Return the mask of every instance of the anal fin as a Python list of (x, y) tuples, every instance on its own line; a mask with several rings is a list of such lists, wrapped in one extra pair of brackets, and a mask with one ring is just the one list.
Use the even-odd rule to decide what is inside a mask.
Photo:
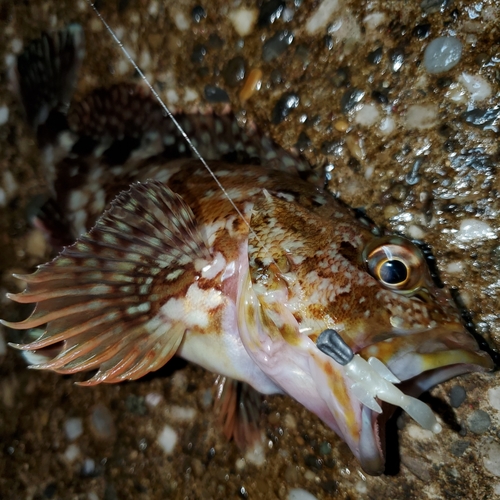
[(186, 327), (181, 320), (169, 320), (162, 316), (161, 308), (169, 299), (183, 297), (187, 289), (198, 277), (193, 262), (199, 258), (210, 258), (208, 248), (194, 220), (194, 216), (189, 206), (166, 186), (155, 180), (142, 184), (134, 184), (129, 191), (120, 194), (90, 232), (80, 237), (74, 245), (66, 248), (51, 262), (42, 266), (32, 275), (21, 277), (28, 283), (25, 292), (8, 296), (16, 302), (37, 304), (34, 311), (26, 320), (16, 323), (1, 320), (4, 325), (17, 329), (35, 328), (46, 324), (46, 329), (40, 338), (28, 344), (13, 346), (25, 350), (38, 350), (62, 342), (61, 352), (53, 359), (32, 368), (52, 370), (61, 373), (74, 373), (86, 370), (99, 369), (94, 377), (83, 384), (92, 385), (102, 382), (112, 383), (127, 379), (135, 379), (162, 366), (174, 355), (182, 341)]

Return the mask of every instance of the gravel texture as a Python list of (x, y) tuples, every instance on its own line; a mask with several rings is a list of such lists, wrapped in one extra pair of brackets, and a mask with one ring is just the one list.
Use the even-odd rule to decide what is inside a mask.
[[(493, 348), (500, 347), (500, 196), (498, 131), (500, 123), (500, 8), (495, 0), (479, 1), (323, 0), (244, 2), (163, 2), (152, 0), (100, 0), (97, 5), (169, 105), (177, 111), (234, 110), (242, 125), (254, 125), (287, 149), (299, 149), (316, 170), (327, 166), (329, 188), (351, 206), (363, 208), (377, 223), (432, 245), (444, 283), (458, 289), (479, 331)], [(2, 327), (0, 333), (0, 498), (7, 500), (217, 499), (230, 498), (266, 499), (307, 498), (307, 493), (318, 499), (443, 498), (493, 499), (500, 493), (498, 381), (496, 374), (470, 375), (438, 386), (426, 399), (440, 416), (444, 429), (438, 437), (421, 430), (404, 415), (390, 432), (389, 475), (367, 478), (345, 445), (314, 416), (286, 397), (268, 397), (262, 410), (263, 443), (244, 454), (220, 436), (211, 409), (214, 376), (177, 359), (155, 375), (133, 383), (91, 388), (79, 388), (73, 383), (80, 378), (28, 371), (19, 355), (4, 344), (19, 339)], [(25, 40), (75, 21), (85, 26), (87, 51), (77, 95), (114, 82), (138, 78), (84, 0), (37, 0), (14, 2), (7, 0), (0, 4), (0, 271), (0, 316), (13, 320), (27, 315), (3, 296), (23, 287), (11, 274), (28, 272), (51, 257), (49, 248), (29, 225), (26, 218), (46, 195), (38, 151), (14, 95), (10, 92), (7, 75)], [(430, 43), (443, 37), (458, 39), (463, 49), (455, 65), (436, 75), (428, 72), (424, 59)], [(458, 384), (466, 391), (466, 402), (455, 408), (449, 405), (449, 390)]]

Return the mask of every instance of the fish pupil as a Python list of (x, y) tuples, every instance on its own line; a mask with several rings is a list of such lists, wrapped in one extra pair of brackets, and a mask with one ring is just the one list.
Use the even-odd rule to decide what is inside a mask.
[(379, 272), (380, 279), (384, 282), (391, 285), (397, 285), (402, 283), (406, 281), (408, 277), (408, 270), (406, 266), (403, 262), (399, 260), (394, 259), (385, 261), (380, 267)]

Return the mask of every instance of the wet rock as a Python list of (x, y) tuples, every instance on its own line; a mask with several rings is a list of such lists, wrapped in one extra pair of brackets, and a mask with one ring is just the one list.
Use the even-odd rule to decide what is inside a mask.
[(282, 96), (278, 101), (275, 106), (273, 110), (272, 117), (272, 123), (277, 124), (281, 123), (290, 113), (294, 109), (298, 107), (300, 100), (299, 96), (294, 93), (287, 93)]
[(207, 53), (207, 50), (205, 46), (201, 44), (199, 44), (194, 47), (192, 52), (191, 55), (191, 62), (196, 63), (201, 63), (205, 57)]
[(405, 179), (407, 184), (409, 185), (413, 185), (417, 184), (420, 180), (421, 176), (420, 178), (419, 171), (421, 166), (424, 162), (424, 158), (420, 157), (419, 157), (415, 159), (411, 172), (407, 175)]
[(389, 100), (388, 98), (387, 91), (381, 91), (375, 90), (371, 92), (371, 97), (379, 103), (382, 104), (388, 104)]
[(391, 69), (395, 72), (399, 71), (403, 65), (405, 56), (402, 48), (395, 48), (389, 52), (389, 57), (391, 64)]
[(220, 103), (229, 102), (230, 100), (227, 92), (219, 87), (212, 85), (206, 85), (204, 89), (204, 94), (207, 101), (213, 103)]
[(450, 403), (452, 407), (457, 408), (465, 401), (466, 397), (466, 393), (465, 389), (461, 386), (460, 385), (457, 385), (453, 386), (449, 393)]
[(455, 440), (451, 445), (450, 450), (453, 455), (458, 457), (462, 456), (467, 448), (469, 447), (470, 443), (469, 441), (461, 440)]
[(233, 87), (237, 86), (240, 82), (244, 80), (246, 71), (246, 62), (244, 58), (240, 56), (236, 56), (228, 61), (222, 70), (222, 74), (224, 81), (229, 87)]
[(425, 24), (420, 24), (415, 27), (412, 32), (413, 36), (414, 36), (420, 40), (426, 39), (429, 35), (431, 30), (431, 25), (428, 23), (423, 23)]
[(451, 4), (453, 0), (423, 0), (420, 4), (421, 9), (427, 14), (431, 14), (439, 12), (443, 12)]
[(286, 5), (285, 0), (267, 0), (269, 1), (263, 2), (259, 10), (258, 25), (262, 27), (267, 26), (273, 23), (280, 18)]
[(485, 411), (481, 410), (476, 410), (469, 416), (467, 420), (468, 426), (471, 431), (476, 434), (482, 434), (486, 432), (490, 428), (491, 424), (491, 419), (489, 415)]
[(343, 95), (340, 102), (341, 106), (341, 111), (345, 114), (347, 114), (354, 109), (359, 102), (364, 98), (365, 92), (357, 88), (353, 88), (346, 91)]
[(325, 35), (323, 41), (324, 39), (324, 45), (327, 50), (332, 50), (334, 46), (334, 42), (333, 37), (329, 35)]
[(292, 44), (294, 37), (293, 33), (287, 30), (282, 30), (277, 33), (272, 37), (264, 43), (262, 51), (262, 58), (265, 62), (269, 62), (275, 59), (284, 53), (291, 44)]
[(375, 65), (380, 63), (382, 59), (383, 55), (383, 49), (384, 48), (380, 47), (373, 51), (368, 54), (367, 58), (368, 62)]
[(191, 12), (191, 16), (193, 20), (195, 23), (199, 23), (208, 16), (204, 8), (200, 5), (196, 5), (192, 10)]
[(465, 112), (461, 115), (464, 120), (469, 124), (479, 128), (483, 130), (491, 130), (497, 133), (500, 129), (498, 125), (498, 122), (500, 118), (500, 105), (492, 108), (478, 108)]
[(310, 139), (306, 133), (302, 131), (299, 135), (296, 145), (295, 145), (297, 149), (301, 152), (302, 152), (309, 148), (312, 144)]
[(428, 73), (435, 74), (447, 71), (457, 65), (462, 56), (462, 43), (455, 37), (440, 37), (431, 41), (426, 48), (424, 54), (424, 67)]
[(485, 153), (483, 148), (474, 148), (463, 152), (465, 153), (454, 156), (451, 160), (451, 166), (459, 172), (465, 171), (471, 168), (479, 172), (489, 172), (494, 169), (496, 164), (494, 159), (492, 156)]

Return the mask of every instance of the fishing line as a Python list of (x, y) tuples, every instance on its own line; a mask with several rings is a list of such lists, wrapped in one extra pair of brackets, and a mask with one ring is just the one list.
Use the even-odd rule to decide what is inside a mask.
[(210, 174), (218, 186), (239, 216), (247, 226), (250, 232), (269, 253), (273, 261), (271, 253), (253, 230), (248, 222), (242, 213), (233, 201), (224, 187), (216, 175), (205, 160), (175, 117), (134, 60), (109, 24), (106, 21), (92, 2), (91, 0), (86, 0), (87, 4), (91, 7), (112, 38), (119, 47), (136, 72), (145, 83), (168, 117), (172, 121), (179, 132), (186, 142), (196, 158), (201, 162), (204, 167)]

